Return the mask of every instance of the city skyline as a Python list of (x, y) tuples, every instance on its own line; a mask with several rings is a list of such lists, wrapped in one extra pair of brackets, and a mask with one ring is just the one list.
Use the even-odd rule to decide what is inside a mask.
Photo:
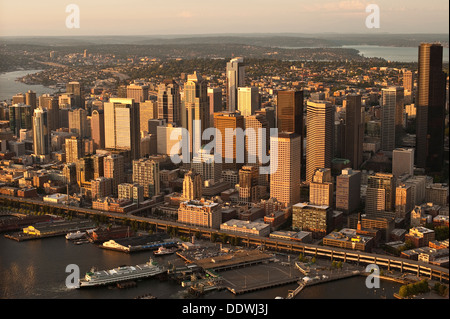
[[(194, 299), (240, 299), (231, 295), (249, 294), (259, 299), (306, 299), (311, 286), (328, 287), (314, 293), (314, 298), (348, 298), (352, 292), (360, 299), (413, 298), (448, 299), (449, 253), (449, 123), (448, 41), (445, 36), (410, 34), (416, 29), (427, 32), (428, 15), (434, 14), (435, 28), (446, 13), (439, 12), (436, 3), (379, 1), (381, 28), (370, 29), (367, 23), (369, 1), (357, 0), (309, 2), (283, 0), (275, 4), (265, 0), (208, 5), (203, 1), (180, 3), (175, 0), (170, 9), (164, 2), (135, 0), (124, 3), (80, 0), (81, 29), (65, 27), (62, 37), (0, 39), (0, 92), (5, 96), (0, 103), (0, 232), (6, 233), (0, 244), (0, 298), (93, 298), (178, 299), (189, 303), (188, 309), (171, 307), (170, 311), (189, 314)], [(34, 30), (44, 36), (46, 27), (63, 22), (69, 13), (56, 0), (39, 5), (25, 1), (17, 33), (25, 32), (33, 20), (26, 12), (31, 11), (44, 22)], [(220, 23), (222, 32), (289, 32), (298, 36), (196, 37), (102, 37), (102, 32), (182, 32), (212, 34)], [(407, 61), (388, 58), (381, 53), (373, 57), (353, 47), (371, 43), (381, 51), (409, 49), (414, 57)], [(307, 25), (312, 33), (350, 30), (363, 36), (300, 37), (297, 29)], [(384, 289), (367, 278), (386, 280), (395, 288)], [(95, 34), (90, 38), (69, 38), (82, 32)], [(400, 24), (408, 27), (409, 37), (401, 35)], [(12, 12), (14, 4), (1, 4), (0, 8)], [(398, 36), (379, 36), (395, 29)], [(10, 249), (9, 239), (22, 242)], [(100, 248), (116, 251), (112, 254), (96, 251)], [(42, 93), (38, 88), (49, 88), (52, 93)], [(2, 10), (0, 26), (7, 22)], [(68, 264), (75, 271), (68, 275)], [(279, 311), (269, 306), (272, 315)]]
[[(448, 33), (448, 1), (442, 0), (424, 3), (423, 1), (394, 1), (380, 0), (375, 3), (380, 9), (380, 18), (381, 24), (379, 29), (369, 29), (364, 25), (367, 16), (366, 7), (373, 2), (360, 0), (331, 0), (316, 2), (283, 0), (275, 6), (268, 0), (256, 2), (231, 0), (221, 4), (212, 4), (204, 0), (189, 4), (178, 0), (172, 3), (174, 9), (168, 10), (167, 4), (159, 1), (151, 2), (136, 0), (125, 3), (112, 3), (104, 0), (92, 2), (80, 0), (75, 3), (80, 11), (80, 28), (67, 28), (65, 22), (70, 13), (65, 11), (68, 4), (53, 0), (38, 2), (28, 0), (19, 2), (3, 2), (0, 6), (0, 36), (54, 36), (105, 35), (150, 35), (248, 33), (320, 33), (324, 32), (345, 33)], [(21, 21), (17, 24), (16, 17), (12, 12), (21, 12)], [(124, 22), (117, 27), (116, 20)], [(266, 10), (269, 5), (272, 10)]]

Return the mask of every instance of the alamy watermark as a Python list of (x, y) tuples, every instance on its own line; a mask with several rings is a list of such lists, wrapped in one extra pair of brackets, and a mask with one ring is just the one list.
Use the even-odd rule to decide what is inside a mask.
[(376, 289), (380, 288), (380, 271), (379, 267), (375, 264), (370, 264), (366, 266), (365, 272), (369, 273), (365, 281), (365, 284), (368, 289), (371, 289), (376, 288)]
[(380, 9), (378, 5), (376, 4), (368, 4), (366, 8), (366, 13), (370, 13), (366, 18), (365, 23), (366, 27), (370, 29), (373, 28), (380, 28)]
[(74, 4), (69, 4), (68, 6), (67, 4), (65, 11), (66, 13), (70, 13), (66, 18), (65, 23), (66, 27), (70, 29), (76, 28), (80, 28), (80, 9), (78, 5)]
[[(169, 137), (171, 141), (177, 141), (172, 147), (169, 154), (172, 162), (176, 164), (183, 163), (196, 163), (205, 162), (202, 154), (208, 154), (213, 156), (204, 157), (210, 161), (212, 160), (216, 163), (234, 163), (259, 164), (259, 174), (272, 174), (276, 172), (278, 165), (278, 144), (276, 139), (271, 139), (278, 136), (278, 128), (272, 128), (268, 129), (260, 128), (255, 129), (251, 128), (243, 129), (239, 127), (235, 129), (229, 128), (225, 128), (223, 138), (221, 130), (214, 128), (207, 128), (200, 134), (201, 120), (194, 120), (192, 136), (186, 128), (181, 128), (172, 131)], [(267, 131), (269, 131), (270, 139), (270, 147), (267, 144)], [(202, 141), (209, 141), (204, 146)], [(267, 154), (270, 148), (270, 155)], [(270, 161), (271, 156), (274, 160)]]

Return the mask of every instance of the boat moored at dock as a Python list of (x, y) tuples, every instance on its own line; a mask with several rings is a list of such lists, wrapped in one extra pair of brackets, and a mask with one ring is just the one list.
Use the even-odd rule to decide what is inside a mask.
[(122, 266), (108, 270), (104, 270), (96, 271), (92, 270), (86, 273), (85, 277), (79, 280), (79, 287), (89, 287), (96, 286), (107, 285), (119, 282), (151, 277), (165, 272), (164, 268), (159, 266), (159, 265), (151, 260), (144, 264), (133, 266)]

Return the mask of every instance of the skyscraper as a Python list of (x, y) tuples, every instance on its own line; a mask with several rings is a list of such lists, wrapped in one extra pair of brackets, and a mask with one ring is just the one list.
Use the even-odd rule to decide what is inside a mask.
[(78, 109), (69, 110), (68, 114), (69, 130), (73, 133), (77, 134), (78, 137), (82, 138), (86, 138), (90, 136), (90, 132), (88, 132), (89, 129), (87, 121), (87, 112), (86, 110), (81, 108), (76, 108)]
[(148, 100), (143, 102), (139, 103), (140, 121), (140, 130), (141, 132), (146, 131), (148, 132), (148, 121), (152, 119), (157, 119), (158, 117), (158, 105), (157, 101)]
[(336, 177), (336, 209), (341, 210), (345, 213), (351, 213), (355, 211), (359, 208), (360, 202), (361, 173), (360, 171), (349, 169), (351, 168), (346, 168), (342, 170), (342, 174)]
[(279, 132), (294, 132), (303, 137), (303, 91), (278, 91), (277, 93), (276, 124)]
[[(231, 140), (230, 134), (237, 129), (241, 129), (244, 130), (244, 117), (238, 112), (234, 112), (223, 111), (214, 114), (214, 127), (220, 132), (222, 139), (221, 143), (222, 161), (222, 165), (223, 169), (239, 169), (244, 164), (245, 158), (245, 147), (243, 141), (239, 142), (237, 134), (233, 135)], [(243, 156), (241, 159), (239, 155)]]
[(74, 136), (71, 138), (69, 138), (65, 140), (66, 162), (67, 163), (74, 163), (80, 158), (84, 156), (84, 149), (82, 141), (82, 139)]
[(416, 165), (421, 168), (425, 168), (430, 171), (435, 172), (441, 171), (444, 159), (444, 140), (446, 88), (446, 75), (442, 68), (443, 54), (443, 48), (441, 44), (422, 43), (419, 47), (419, 53), (417, 87), (416, 106), (417, 110), (416, 121)]
[(49, 155), (51, 148), (51, 137), (50, 132), (48, 126), (48, 114), (46, 110), (40, 108), (34, 110), (33, 123), (33, 146), (35, 155)]
[(291, 205), (300, 202), (300, 172), (301, 166), (299, 154), (300, 154), (301, 141), (301, 137), (297, 134), (293, 132), (282, 132), (275, 136), (270, 136), (270, 164), (273, 169), (273, 171), (270, 177), (270, 197), (276, 198), (279, 202)]
[(324, 205), (332, 207), (334, 202), (333, 197), (334, 191), (333, 180), (331, 175), (331, 171), (330, 167), (325, 169), (317, 169), (313, 175), (313, 179), (310, 183), (310, 204), (317, 205)]
[(188, 131), (190, 140), (189, 147), (191, 153), (190, 158), (192, 159), (204, 143), (202, 140), (202, 134), (205, 129), (209, 127), (209, 101), (207, 91), (207, 83), (195, 70), (194, 73), (189, 75), (184, 85), (184, 109), (185, 115), (182, 117), (184, 118), (183, 125)]
[(104, 178), (109, 178), (112, 180), (111, 184), (112, 192), (116, 197), (118, 194), (118, 185), (125, 182), (124, 157), (120, 155), (116, 154), (110, 154), (104, 158)]
[(133, 161), (133, 182), (143, 186), (144, 188), (144, 197), (150, 198), (160, 193), (159, 162), (151, 159), (141, 158), (141, 159)]
[(132, 83), (126, 87), (126, 92), (127, 90), (126, 96), (127, 98), (132, 99), (137, 103), (144, 102), (142, 101), (148, 100), (148, 96), (149, 88), (147, 85), (144, 85), (136, 83)]
[(413, 91), (414, 87), (414, 74), (412, 71), (408, 70), (403, 73), (403, 82), (402, 84), (405, 90), (411, 92)]
[(238, 87), (238, 109), (243, 117), (253, 115), (255, 111), (259, 108), (259, 92), (257, 87)]
[(373, 174), (375, 175), (368, 176), (368, 180), (366, 198), (366, 213), (376, 213), (382, 211), (386, 211), (393, 212), (395, 208), (395, 177), (391, 174), (379, 173)]
[(231, 59), (227, 64), (226, 69), (226, 103), (228, 111), (233, 112), (238, 109), (238, 101), (237, 96), (238, 88), (245, 86), (245, 71), (244, 60), (240, 57)]
[(306, 159), (306, 182), (310, 182), (312, 181), (315, 170), (321, 168), (331, 168), (331, 162), (333, 157), (334, 119), (334, 115), (332, 105), (328, 102), (319, 102), (307, 101), (307, 124)]
[(394, 176), (398, 179), (402, 175), (406, 174), (410, 176), (414, 175), (414, 148), (409, 149), (403, 148), (398, 148), (393, 150), (392, 167), (392, 172)]
[(75, 81), (72, 81), (66, 84), (66, 93), (71, 94), (73, 95), (74, 103), (74, 107), (78, 108), (82, 108), (84, 107), (83, 103), (82, 88), (80, 83)]
[(209, 103), (210, 127), (211, 126), (212, 126), (214, 122), (214, 113), (223, 111), (222, 93), (222, 89), (217, 87), (213, 88), (208, 88), (207, 93), (208, 91)]
[(404, 95), (404, 91), (403, 87), (391, 87), (382, 89), (381, 103), (381, 111), (382, 115), (381, 126), (381, 149), (384, 151), (392, 151), (399, 144), (401, 136), (403, 119)]
[(158, 87), (157, 103), (158, 111), (158, 119), (166, 119), (166, 123), (174, 123), (181, 126), (181, 105), (179, 85), (173, 80), (164, 80)]
[(93, 112), (92, 110), (91, 121), (91, 137), (94, 143), (94, 148), (97, 149), (103, 149), (105, 146), (105, 137), (104, 116), (104, 111), (102, 110), (94, 110)]
[(32, 117), (33, 115), (31, 106), (21, 103), (17, 103), (19, 104), (14, 104), (10, 106), (9, 111), (9, 116), (10, 126), (11, 130), (15, 136), (20, 137), (20, 130), (23, 129), (32, 130)]
[(362, 120), (361, 107), (361, 95), (349, 94), (346, 99), (344, 134), (343, 152), (342, 157), (351, 161), (351, 164), (354, 169), (358, 169), (362, 163), (364, 131), (364, 124)]
[(105, 148), (109, 149), (126, 150), (131, 150), (131, 159), (138, 159), (140, 156), (140, 132), (139, 107), (137, 103), (135, 103), (133, 99), (123, 98), (111, 98), (104, 105), (105, 133)]

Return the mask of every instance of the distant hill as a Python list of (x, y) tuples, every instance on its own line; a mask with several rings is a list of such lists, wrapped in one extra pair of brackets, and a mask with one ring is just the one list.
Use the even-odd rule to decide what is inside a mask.
[(239, 44), (270, 47), (338, 47), (344, 45), (372, 45), (406, 47), (417, 47), (422, 42), (440, 42), (444, 47), (448, 47), (449, 43), (449, 34), (383, 34), (379, 33), (363, 34), (350, 34), (330, 33), (308, 34), (284, 33), (282, 34), (216, 34), (194, 35), (160, 35), (138, 36), (85, 36), (63, 37), (0, 37), (0, 43), (7, 44), (20, 44), (54, 46), (88, 45), (97, 44), (123, 44), (146, 45), (167, 45), (214, 44)]

